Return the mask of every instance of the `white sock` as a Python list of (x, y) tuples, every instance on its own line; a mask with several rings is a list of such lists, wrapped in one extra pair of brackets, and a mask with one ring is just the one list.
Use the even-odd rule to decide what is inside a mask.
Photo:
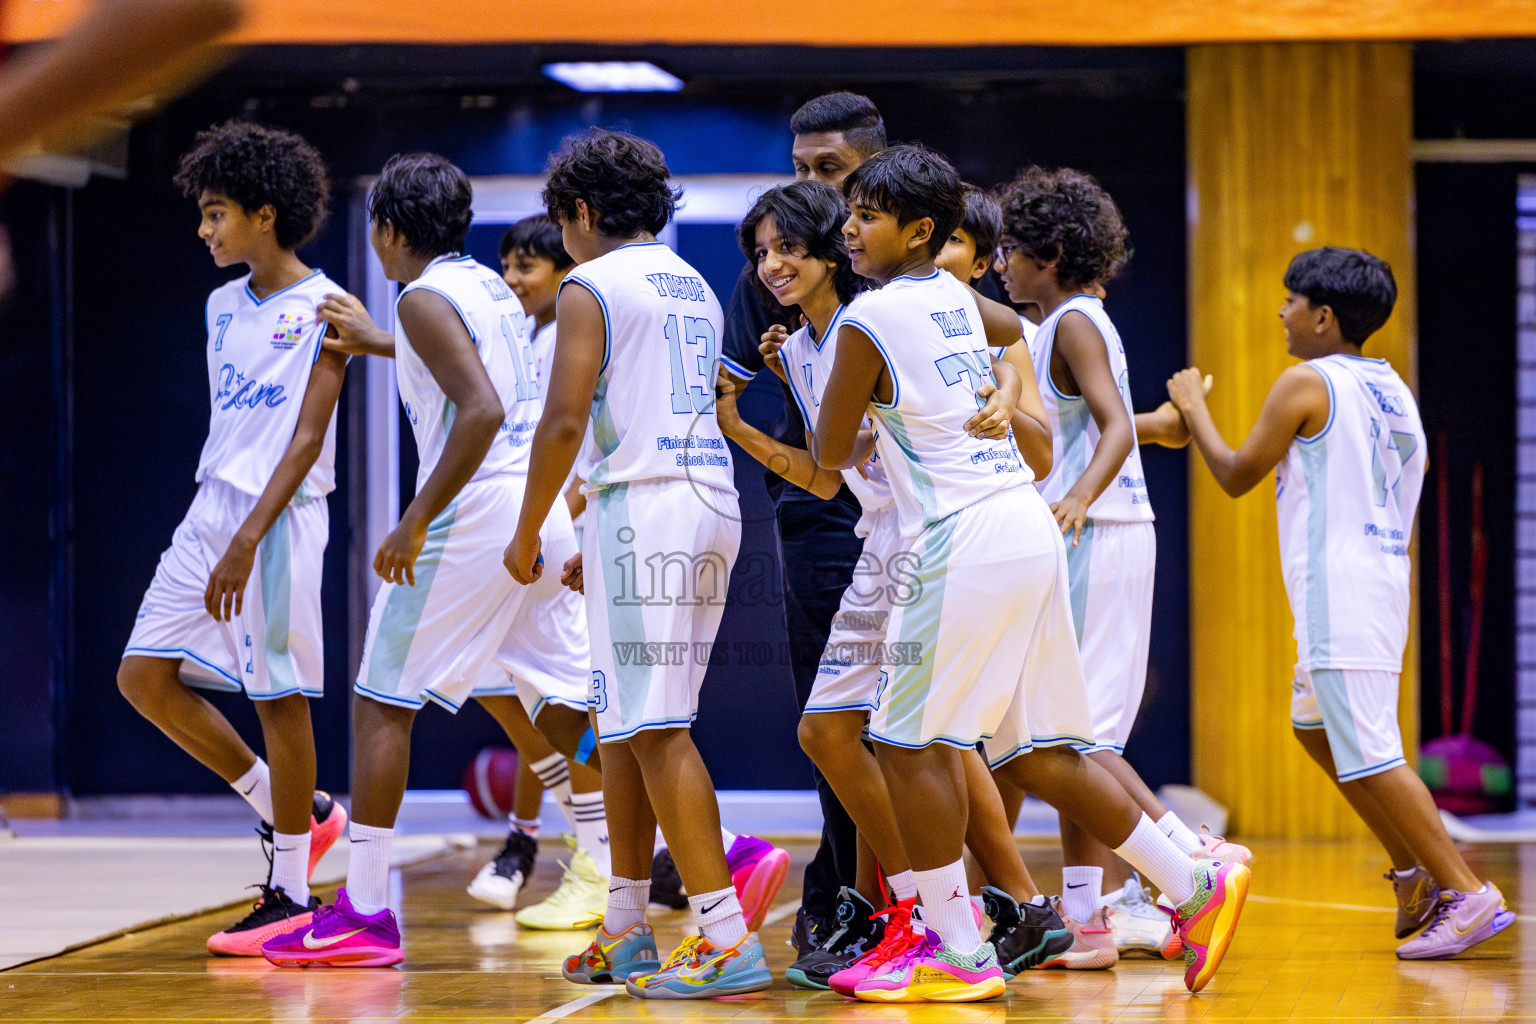
[(233, 789), (247, 801), (266, 824), (272, 824), (274, 817), (272, 807), (270, 772), (268, 764), (258, 757), (252, 767), (241, 777), (230, 784)]
[(1102, 894), (1103, 868), (1093, 866), (1068, 866), (1063, 868), (1063, 905), (1069, 916), (1080, 923), (1088, 921), (1099, 908)]
[(349, 825), (350, 855), (346, 886), (348, 897), (357, 912), (364, 915), (376, 914), (387, 907), (391, 848), (394, 829), (369, 826), (354, 821)]
[(966, 874), (963, 860), (958, 860), (949, 865), (925, 871), (917, 870), (913, 871), (924, 909), (923, 919), (953, 951), (964, 954), (975, 950), (982, 941), (972, 912), (967, 890)]
[(273, 888), (282, 888), (289, 898), (301, 906), (306, 906), (310, 895), (308, 883), (308, 861), (311, 845), (311, 834), (308, 830), (299, 834), (274, 833), (274, 843), (271, 879), (270, 883)]
[(1027, 901), (1028, 904), (1033, 906), (1042, 907), (1047, 905), (1048, 901), (1047, 897), (1043, 894), (1038, 894)]
[(599, 789), (590, 793), (572, 793), (570, 800), (578, 848), (585, 851), (604, 877), (611, 875), (611, 859), (603, 791)]
[(569, 778), (569, 766), (563, 755), (555, 753), (530, 765), (546, 790), (552, 791), (573, 832), (576, 832), (576, 823), (569, 805), (571, 794)]
[(1188, 900), (1194, 893), (1193, 865), (1190, 859), (1148, 815), (1143, 812), (1132, 833), (1115, 852), (1160, 889), (1177, 906)]
[(699, 895), (689, 895), (688, 900), (696, 922), (705, 939), (717, 948), (723, 949), (735, 946), (747, 933), (744, 917), (735, 889), (729, 888)]
[(909, 869), (894, 875), (887, 875), (887, 881), (897, 900), (908, 899), (917, 896), (917, 882), (913, 871)]
[(1156, 821), (1157, 826), (1188, 856), (1200, 852), (1203, 846), (1199, 838), (1172, 810)]
[(728, 855), (738, 836), (723, 827), (722, 827), (721, 830), (723, 849)]
[(540, 828), (540, 823), (538, 819), (530, 820), (520, 819), (514, 814), (509, 814), (508, 819), (510, 828), (537, 840)]
[(608, 901), (604, 916), (603, 929), (611, 936), (616, 936), (645, 921), (645, 911), (649, 896), (650, 879), (638, 880), (610, 876)]

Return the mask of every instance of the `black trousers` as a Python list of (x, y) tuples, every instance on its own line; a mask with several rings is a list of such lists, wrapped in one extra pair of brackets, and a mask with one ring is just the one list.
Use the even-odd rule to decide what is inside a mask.
[[(862, 540), (853, 533), (860, 511), (841, 500), (790, 500), (779, 503), (776, 512), (780, 549), (784, 569), (786, 624), (798, 707), (803, 711), (819, 668), (819, 664), (834, 618), (862, 548)], [(831, 917), (835, 912), (839, 887), (856, 884), (856, 828), (827, 781), (813, 768), (813, 776), (824, 818), (821, 842), (804, 875), (802, 906), (817, 917)]]

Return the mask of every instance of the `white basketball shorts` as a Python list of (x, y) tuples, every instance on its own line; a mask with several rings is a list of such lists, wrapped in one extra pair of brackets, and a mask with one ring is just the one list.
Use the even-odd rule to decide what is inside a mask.
[(1089, 520), (1076, 547), (1065, 537), (1070, 601), (1092, 718), (1094, 742), (1083, 752), (1106, 751), (1123, 754), (1142, 701), (1147, 676), (1156, 553), (1155, 528), (1153, 522), (1112, 522)]
[(917, 563), (902, 540), (894, 504), (865, 513), (860, 523), (867, 528), (860, 557), (854, 566), (853, 577), (841, 600), (803, 713), (855, 710), (872, 711), (875, 707), (882, 662), (886, 660), (886, 641), (894, 594), (903, 587), (903, 573)]
[(1299, 729), (1325, 729), (1340, 783), (1379, 774), (1406, 763), (1398, 719), (1399, 673), (1384, 670), (1314, 669), (1309, 671), (1297, 668), (1294, 676), (1291, 709), (1292, 725)]
[(204, 603), (209, 577), (258, 499), (218, 479), (208, 479), (200, 486), (184, 519), (176, 529), (142, 601), (124, 656), (179, 659), (181, 679), (190, 686), (245, 693), (253, 699), (272, 699), (299, 693), (315, 698), (323, 695), (323, 646), (320, 590), (324, 550), (328, 539), (328, 507), (323, 497), (287, 506), (258, 546), (254, 567), (243, 594), (242, 609), (229, 623), (212, 618)]
[(668, 481), (609, 485), (590, 494), (583, 543), (584, 584), (592, 660), (590, 703), (595, 710), (600, 742), (620, 742), (645, 729), (687, 728), (697, 715), (698, 698), (726, 602), (730, 573), (739, 550), (741, 527), (736, 495), (690, 481)]
[(1065, 553), (1053, 515), (1034, 487), (1019, 486), (981, 500), (930, 526), (908, 543), (917, 563), (911, 585), (896, 594), (888, 639), (889, 659), (870, 724), (870, 736), (877, 741), (914, 749), (940, 742), (963, 749), (987, 739), (988, 762), (998, 765), (1035, 745), (1086, 742), (1091, 728), (1066, 593)]

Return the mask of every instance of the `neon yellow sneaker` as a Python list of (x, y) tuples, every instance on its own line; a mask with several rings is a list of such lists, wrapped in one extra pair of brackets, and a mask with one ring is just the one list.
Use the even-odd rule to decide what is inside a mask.
[(515, 914), (514, 919), (521, 927), (540, 930), (581, 930), (591, 926), (594, 916), (600, 922), (606, 908), (608, 895), (608, 878), (601, 873), (586, 852), (578, 849), (572, 858), (557, 889), (544, 901), (524, 908)]

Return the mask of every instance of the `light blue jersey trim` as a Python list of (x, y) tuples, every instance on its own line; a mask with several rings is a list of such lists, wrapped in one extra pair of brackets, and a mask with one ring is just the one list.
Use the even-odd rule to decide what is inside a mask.
[(1386, 772), (1396, 767), (1407, 764), (1405, 758), (1397, 757), (1393, 759), (1345, 773), (1339, 773), (1336, 779), (1340, 782), (1346, 782)]
[(977, 742), (981, 742), (991, 738), (991, 734), (984, 735), (974, 740), (967, 740), (945, 735), (936, 736), (926, 741), (920, 743), (906, 742), (877, 733), (874, 729), (869, 729), (869, 735), (873, 741), (900, 748), (913, 750), (924, 749), (939, 744), (948, 746), (963, 750), (975, 749)]
[(1066, 544), (1069, 582), (1069, 599), (1074, 622), (1076, 640), (1080, 649), (1085, 626), (1094, 534), (1092, 518), (1086, 520), (1077, 545)]
[[(618, 483), (597, 491), (594, 517), (587, 529), (598, 529), (597, 544), (606, 599), (609, 637), (614, 644), (647, 642), (642, 602), (638, 593), (630, 597), (621, 548), (630, 547), (619, 542), (616, 536), (625, 531), (634, 534), (628, 503), (628, 483)], [(620, 663), (615, 659), (610, 680), (610, 702), (617, 700), (621, 727), (613, 737), (601, 736), (603, 742), (624, 738), (643, 728), (671, 727), (667, 722), (651, 723), (643, 720), (651, 685), (663, 685), (656, 677), (655, 666)]]
[(369, 654), (367, 679), (358, 678), (357, 687), (360, 692), (397, 705), (420, 707), (420, 703), (391, 695), (397, 692), (408, 660), (411, 647), (456, 516), (457, 502), (457, 497), (429, 525), (428, 536), (415, 565), (416, 586), (396, 585), (388, 595)]
[(1327, 502), (1327, 449), (1322, 447), (1304, 447), (1299, 449), (1303, 476), (1307, 490), (1308, 512), (1306, 529), (1308, 545), (1305, 586), (1307, 635), (1309, 664), (1326, 664), (1330, 653), (1330, 611), (1327, 554), (1328, 507)]
[(613, 743), (622, 742), (631, 738), (636, 734), (643, 731), (660, 729), (689, 728), (697, 717), (697, 712), (693, 712), (687, 719), (670, 719), (651, 721), (644, 721), (631, 727), (626, 727), (622, 732), (601, 736), (598, 740), (602, 743)]
[(433, 293), (445, 299), (454, 309), (463, 324), (473, 343), (478, 347), (480, 341), (467, 315), (451, 295), (429, 284), (415, 284), (402, 291), (396, 301), (397, 308), (407, 295), (414, 291), (424, 291)]
[(931, 524), (938, 509), (936, 488), (931, 474), (923, 464), (910, 440), (904, 418), (893, 408), (879, 410), (877, 414), (886, 429), (886, 433), (901, 451), (907, 466), (913, 493), (922, 511), (925, 524)]
[(928, 281), (937, 278), (941, 272), (936, 268), (931, 274), (920, 277), (909, 275), (902, 275), (892, 279), (889, 283), (893, 283), (904, 280), (918, 282)]
[(291, 591), (292, 564), (291, 549), (291, 517), (285, 508), (258, 547), (262, 607), (266, 628), (263, 644), (267, 678), (272, 687), (288, 692), (301, 690), (290, 651)]
[(727, 370), (737, 377), (744, 380), (750, 381), (754, 379), (756, 374), (722, 353), (720, 360)]
[(819, 354), (827, 339), (841, 326), (839, 322), (843, 316), (846, 306), (840, 304), (828, 324), (827, 330), (818, 337), (814, 332), (814, 327), (808, 328), (808, 335), (814, 348)]
[[(918, 598), (904, 611), (898, 643), (917, 643), (920, 654), (917, 665), (892, 666), (890, 681), (880, 703), (886, 708), (883, 734), (871, 729), (871, 735), (883, 742), (915, 748), (927, 746), (932, 740), (914, 744), (910, 734), (921, 733), (925, 707), (931, 693), (942, 620), (950, 551), (958, 517), (956, 513), (928, 527), (917, 539), (922, 546), (913, 584), (918, 590)], [(948, 739), (953, 745), (962, 741)]]
[(541, 696), (535, 705), (534, 710), (529, 713), (530, 720), (536, 721), (539, 714), (549, 706), (558, 706), (585, 713), (589, 707), (585, 701), (576, 701), (558, 697), (551, 697)]
[(890, 403), (881, 403), (871, 395), (871, 404), (882, 409), (893, 409), (900, 403), (900, 381), (888, 351), (872, 327), (855, 318), (845, 316), (843, 323), (856, 328), (868, 337), (880, 353), (892, 378), (893, 388), (892, 399)]
[(802, 710), (803, 714), (836, 712), (843, 711), (867, 711), (872, 712), (877, 709), (874, 703), (866, 701), (852, 704), (834, 705), (817, 705), (808, 703)]
[(270, 294), (264, 299), (256, 297), (250, 286), (250, 275), (247, 275), (243, 286), (246, 294), (255, 305), (259, 307), (272, 300), (322, 274), (322, 270), (314, 269), (309, 274), (292, 284)]
[(557, 321), (558, 319), (558, 299), (566, 287), (572, 284), (579, 284), (590, 292), (599, 302), (604, 321), (604, 348), (602, 361), (599, 370), (599, 377), (607, 371), (612, 353), (613, 324), (609, 308), (600, 290), (595, 284), (573, 272), (568, 274), (561, 282), (557, 290)]
[(1336, 395), (1332, 381), (1327, 373), (1305, 362), (1300, 365), (1306, 366), (1322, 378), (1327, 388), (1329, 395), (1329, 414), (1324, 426), (1316, 435), (1304, 438), (1297, 434), (1296, 440), (1303, 445), (1310, 445), (1320, 440), (1328, 433), (1334, 422), (1337, 406)]
[[(241, 680), (235, 675), (204, 657), (186, 648), (169, 648), (163, 649), (143, 647), (130, 647), (124, 650), (124, 657), (133, 656), (164, 658), (178, 658), (192, 661), (215, 673), (232, 684), (229, 692), (239, 692), (244, 689)], [(207, 688), (216, 688), (216, 684), (210, 681), (204, 684)]]

